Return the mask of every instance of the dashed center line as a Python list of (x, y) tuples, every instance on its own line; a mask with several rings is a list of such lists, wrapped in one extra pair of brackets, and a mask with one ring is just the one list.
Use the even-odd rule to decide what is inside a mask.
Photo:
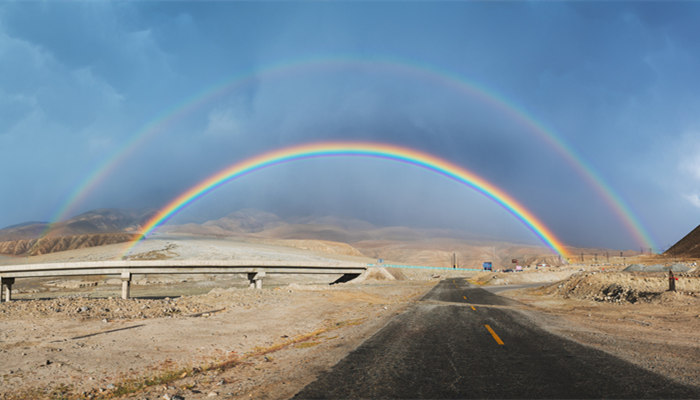
[(496, 333), (490, 326), (491, 325), (486, 324), (485, 326), (486, 328), (493, 337), (498, 344), (499, 345), (504, 345), (504, 343)]

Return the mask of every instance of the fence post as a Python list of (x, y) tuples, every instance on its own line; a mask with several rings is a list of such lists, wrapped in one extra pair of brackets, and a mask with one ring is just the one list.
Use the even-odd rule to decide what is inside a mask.
[(672, 270), (669, 270), (669, 277), (668, 275), (669, 283), (669, 291), (676, 291), (675, 281), (677, 280), (673, 274)]

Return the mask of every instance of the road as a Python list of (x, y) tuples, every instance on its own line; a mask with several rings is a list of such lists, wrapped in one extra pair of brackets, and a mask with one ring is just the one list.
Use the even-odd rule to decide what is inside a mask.
[(511, 300), (473, 286), (461, 279), (450, 279), (441, 282), (420, 301), (405, 312), (395, 317), (384, 327), (330, 370), (299, 392), (294, 398), (440, 398), (444, 399), (467, 398), (700, 398), (700, 388), (684, 386), (603, 352), (576, 343), (546, 332), (511, 306), (518, 306)]

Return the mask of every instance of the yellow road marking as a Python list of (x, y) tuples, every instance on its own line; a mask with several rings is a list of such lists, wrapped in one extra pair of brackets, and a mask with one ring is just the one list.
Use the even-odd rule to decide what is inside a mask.
[(475, 311), (476, 311), (475, 307), (473, 306), (471, 306), (471, 309)]
[(488, 330), (495, 340), (499, 345), (504, 345), (504, 343), (491, 327), (487, 324), (485, 326), (487, 330)]

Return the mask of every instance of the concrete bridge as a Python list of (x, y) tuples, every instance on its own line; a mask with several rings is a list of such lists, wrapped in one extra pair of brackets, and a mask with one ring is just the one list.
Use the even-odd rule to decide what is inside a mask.
[(353, 262), (278, 261), (207, 260), (128, 260), (120, 261), (72, 262), (34, 264), (0, 265), (0, 280), (1, 286), (0, 301), (12, 301), (12, 288), (16, 278), (72, 276), (101, 275), (116, 275), (121, 277), (122, 283), (122, 298), (129, 298), (132, 274), (247, 274), (251, 288), (262, 288), (262, 279), (268, 274), (343, 274), (336, 282), (344, 282), (358, 276), (368, 268), (368, 264)]

